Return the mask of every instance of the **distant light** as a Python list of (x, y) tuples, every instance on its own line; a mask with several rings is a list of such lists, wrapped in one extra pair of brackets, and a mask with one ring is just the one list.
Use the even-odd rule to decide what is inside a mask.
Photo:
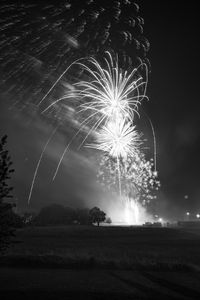
[(155, 218), (158, 218), (158, 215), (155, 215)]
[(184, 198), (187, 199), (189, 198), (188, 195), (184, 195)]
[(200, 214), (198, 214), (195, 216), (199, 219), (200, 218)]
[(164, 220), (161, 218), (159, 218), (159, 222), (162, 222)]
[(186, 215), (189, 216), (191, 214), (188, 212), (186, 212)]

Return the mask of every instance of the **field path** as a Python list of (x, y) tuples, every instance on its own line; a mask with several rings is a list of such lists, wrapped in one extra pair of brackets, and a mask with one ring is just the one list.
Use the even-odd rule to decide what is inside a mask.
[(200, 274), (193, 272), (143, 272), (116, 270), (80, 270), (58, 269), (18, 268), (0, 267), (0, 295), (4, 300), (19, 296), (21, 300), (43, 299), (102, 299), (106, 300), (119, 299), (170, 299), (174, 300), (195, 299), (200, 299)]

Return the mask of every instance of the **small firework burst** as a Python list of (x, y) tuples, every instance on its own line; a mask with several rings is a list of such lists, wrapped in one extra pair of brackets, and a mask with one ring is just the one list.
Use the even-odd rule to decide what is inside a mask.
[(105, 126), (103, 126), (101, 130), (96, 134), (96, 143), (90, 144), (87, 146), (89, 147), (97, 149), (105, 152), (109, 154), (109, 156), (113, 157), (118, 158), (122, 157), (125, 158), (130, 155), (132, 156), (141, 143), (140, 136), (130, 122), (125, 123), (125, 121), (123, 120), (117, 122), (111, 121)]

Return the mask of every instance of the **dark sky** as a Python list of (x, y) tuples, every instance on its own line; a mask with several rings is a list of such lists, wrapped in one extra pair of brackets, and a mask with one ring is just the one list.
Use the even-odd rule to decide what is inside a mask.
[[(162, 187), (160, 192), (159, 207), (167, 212), (191, 210), (195, 211), (200, 210), (200, 199), (199, 174), (200, 158), (199, 154), (200, 148), (199, 85), (199, 55), (200, 51), (199, 34), (199, 15), (196, 1), (169, 1), (137, 0), (140, 7), (140, 14), (144, 19), (144, 34), (148, 39), (151, 46), (148, 55), (151, 65), (151, 71), (148, 89), (149, 102), (144, 104), (144, 108), (148, 113), (154, 125), (157, 139), (158, 163), (159, 175)], [(20, 113), (16, 108), (9, 109), (14, 100), (4, 92), (1, 97), (0, 134), (8, 133), (9, 139), (9, 145), (16, 170), (13, 181), (15, 186), (15, 194), (20, 205), (25, 207), (33, 173), (42, 147), (52, 130), (51, 126), (46, 121), (41, 121), (37, 114)], [(50, 179), (63, 146), (66, 142), (64, 135), (60, 134), (48, 149), (45, 159), (42, 163), (33, 194), (33, 207), (38, 207), (44, 203), (60, 201), (70, 206), (74, 202), (83, 203), (82, 198), (89, 199), (90, 203), (95, 203), (99, 197), (93, 178), (94, 171), (88, 159), (83, 160), (82, 154), (72, 153), (70, 159), (66, 158), (56, 181), (53, 186)], [(1, 63), (1, 74), (5, 71)], [(184, 195), (188, 195), (188, 199), (184, 199)], [(36, 70), (34, 76), (38, 76)]]
[[(149, 55), (152, 67), (152, 72), (150, 78), (149, 91), (150, 101), (148, 104), (148, 109), (154, 124), (157, 133), (158, 153), (158, 167), (162, 186), (162, 190), (172, 208), (175, 203), (180, 207), (200, 209), (199, 169), (200, 165), (200, 159), (199, 155), (200, 143), (199, 92), (198, 93), (199, 77), (199, 53), (200, 47), (199, 38), (199, 27), (197, 2), (193, 1), (188, 2), (182, 1), (141, 1), (141, 7), (145, 21), (145, 34), (148, 38), (151, 44)], [(188, 199), (184, 200), (184, 195), (189, 195)]]

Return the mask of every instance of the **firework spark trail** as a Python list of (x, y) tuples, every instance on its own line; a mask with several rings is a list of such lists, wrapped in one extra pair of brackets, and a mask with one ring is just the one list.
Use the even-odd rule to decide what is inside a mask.
[[(79, 59), (78, 59), (71, 63), (58, 78), (54, 83), (50, 89), (48, 91), (43, 97), (38, 104), (39, 107), (41, 104), (46, 98), (54, 88), (57, 84), (61, 80), (71, 67), (75, 64), (80, 60), (83, 58)], [(55, 102), (54, 103), (54, 104), (64, 99), (67, 99), (64, 97), (59, 99)], [(52, 105), (48, 107), (43, 111), (44, 112), (49, 109)]]
[[(55, 172), (53, 177), (53, 181), (54, 181), (56, 177), (60, 166), (64, 157), (70, 146), (79, 133), (80, 133), (87, 123), (88, 125), (89, 120), (93, 118), (97, 113), (97, 112), (90, 115), (80, 123), (80, 127), (78, 131), (76, 133), (72, 138), (65, 148), (61, 156)], [(87, 138), (98, 124), (101, 122), (103, 122), (104, 117), (102, 117), (99, 121), (95, 123), (91, 129), (89, 129), (87, 134), (83, 141), (79, 146), (79, 150), (80, 148)]]
[(47, 147), (55, 134), (56, 134), (57, 131), (59, 126), (57, 126), (52, 132), (45, 145), (44, 146), (40, 156), (37, 164), (35, 170), (31, 185), (30, 191), (28, 197), (28, 204), (30, 204), (30, 202), (32, 194), (33, 189), (35, 182), (38, 172), (42, 159)]
[(117, 166), (118, 180), (119, 192), (120, 197), (121, 195), (121, 176), (120, 167), (120, 163), (119, 156), (117, 156)]
[[(132, 121), (134, 117), (134, 113), (138, 114), (138, 106), (144, 98), (148, 98), (146, 95), (146, 91), (147, 81), (139, 82), (143, 79), (140, 75), (135, 81), (133, 78), (141, 67), (145, 67), (145, 76), (147, 76), (147, 65), (145, 64), (140, 65), (129, 74), (120, 70), (117, 63), (115, 67), (113, 64), (113, 60), (109, 52), (106, 52), (110, 59), (110, 64), (106, 59), (108, 70), (101, 66), (95, 58), (88, 58), (88, 63), (92, 63), (93, 69), (89, 67), (85, 64), (77, 62), (84, 59), (84, 58), (79, 59), (71, 64), (61, 75), (42, 99), (39, 104), (46, 98), (56, 85), (68, 71), (70, 67), (76, 64), (81, 66), (88, 74), (90, 78), (90, 81), (83, 80), (72, 84), (74, 91), (68, 93), (62, 97), (54, 101), (47, 107), (43, 111), (43, 113), (61, 101), (72, 98), (76, 99), (87, 99), (84, 103), (80, 105), (81, 111), (86, 112), (90, 110), (98, 111), (101, 114), (107, 115), (108, 119), (114, 113), (130, 119)], [(144, 91), (141, 95), (139, 89), (144, 85)], [(115, 72), (113, 73), (113, 67)]]
[[(88, 119), (94, 117), (94, 115), (93, 115), (91, 116), (90, 116), (86, 119), (80, 124), (80, 128), (79, 129), (76, 133), (72, 138), (65, 148), (62, 155), (61, 156), (55, 172), (53, 177), (53, 181), (54, 181), (56, 177), (61, 164), (64, 157), (69, 148), (73, 141), (81, 131), (83, 126), (85, 126), (84, 122), (85, 123), (87, 124)], [(91, 133), (94, 129), (94, 125), (88, 132), (86, 136), (82, 142), (79, 146), (79, 150), (80, 148), (87, 138)], [(103, 121), (102, 118), (98, 123)]]
[(153, 136), (154, 150), (154, 171), (157, 172), (157, 152), (156, 139), (155, 132), (151, 119), (148, 117), (151, 127)]
[(151, 127), (151, 129), (153, 137), (153, 147), (154, 151), (153, 149), (154, 153), (154, 171), (156, 175), (157, 171), (157, 152), (156, 137), (155, 130), (152, 122), (150, 118), (147, 113), (143, 110), (143, 112), (147, 118)]

